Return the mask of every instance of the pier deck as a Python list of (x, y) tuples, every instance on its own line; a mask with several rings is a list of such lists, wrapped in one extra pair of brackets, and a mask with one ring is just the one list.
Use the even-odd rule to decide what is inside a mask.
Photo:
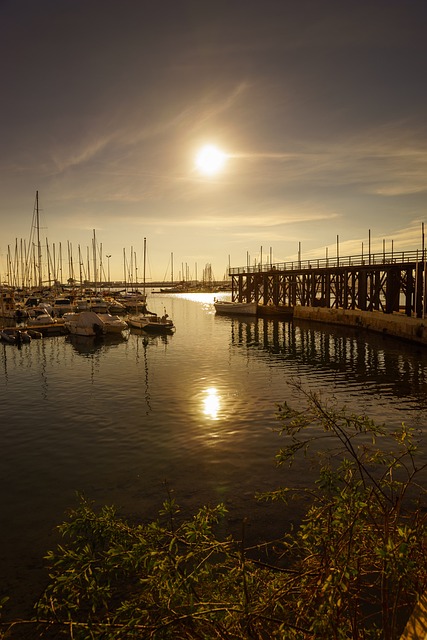
[(426, 260), (421, 260), (417, 251), (398, 254), (387, 254), (371, 255), (368, 260), (360, 256), (332, 260), (297, 262), (268, 265), (260, 265), (256, 268), (232, 268), (229, 273), (232, 281), (232, 300), (239, 302), (256, 302), (264, 307), (287, 308), (302, 306), (355, 310), (393, 314), (403, 309), (406, 316), (421, 318), (425, 315), (427, 298), (426, 291)]

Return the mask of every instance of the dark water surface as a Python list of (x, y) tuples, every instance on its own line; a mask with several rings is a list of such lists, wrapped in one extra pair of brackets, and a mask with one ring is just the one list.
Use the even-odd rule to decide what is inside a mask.
[(175, 335), (164, 337), (132, 332), (125, 338), (100, 341), (62, 337), (45, 338), (20, 348), (0, 344), (0, 518), (0, 570), (2, 577), (0, 596), (6, 592), (14, 598), (13, 612), (25, 611), (43, 586), (42, 555), (55, 544), (54, 526), (63, 521), (66, 508), (77, 505), (76, 492), (81, 492), (98, 504), (115, 504), (121, 513), (148, 519), (154, 517), (167, 495), (166, 486), (174, 490), (176, 500), (188, 514), (204, 504), (224, 501), (229, 509), (229, 527), (237, 529), (242, 518), (248, 515), (254, 537), (278, 533), (294, 515), (264, 504), (255, 505), (253, 493), (310, 481), (309, 469), (276, 469), (273, 458), (280, 446), (275, 405), (287, 399), (295, 403), (295, 389), (287, 384), (295, 378), (361, 413), (394, 427), (403, 421), (422, 430), (427, 423), (427, 350), (389, 338), (337, 328), (271, 319), (241, 319), (215, 316), (211, 294), (180, 296), (152, 295), (149, 307), (162, 313), (164, 305), (177, 326)]

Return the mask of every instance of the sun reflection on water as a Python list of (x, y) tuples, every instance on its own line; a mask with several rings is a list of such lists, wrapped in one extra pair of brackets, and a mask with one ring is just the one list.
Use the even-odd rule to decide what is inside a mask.
[(204, 414), (213, 420), (217, 420), (220, 407), (220, 400), (217, 388), (212, 387), (205, 390), (205, 397), (203, 401), (204, 405)]

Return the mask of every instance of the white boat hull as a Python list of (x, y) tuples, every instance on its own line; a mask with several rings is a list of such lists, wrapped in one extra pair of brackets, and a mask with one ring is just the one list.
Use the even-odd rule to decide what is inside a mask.
[(241, 302), (219, 301), (215, 301), (214, 305), (216, 313), (220, 314), (253, 315), (257, 315), (257, 303), (253, 302), (245, 303)]
[(82, 311), (75, 313), (66, 315), (65, 320), (65, 325), (69, 332), (74, 335), (85, 336), (97, 336), (109, 334), (119, 334), (127, 329), (127, 323), (121, 319), (108, 313), (102, 313), (98, 314), (92, 311)]
[(122, 319), (115, 315), (113, 315), (107, 312), (108, 313), (97, 313), (98, 316), (104, 324), (104, 329), (106, 334), (120, 334), (129, 327), (128, 326), (124, 319)]
[(91, 337), (104, 334), (105, 333), (102, 321), (98, 318), (97, 314), (91, 311), (84, 311), (80, 312), (72, 313), (66, 315), (65, 326), (71, 335)]
[(48, 313), (42, 313), (35, 317), (31, 317), (27, 319), (27, 326), (35, 327), (53, 324), (61, 324)]
[[(85, 337), (93, 337), (99, 334), (97, 333), (96, 333), (92, 327), (87, 327), (75, 325), (71, 323), (71, 324), (67, 325), (67, 328), (71, 335), (73, 335)], [(102, 335), (102, 331), (100, 331), (101, 336)]]

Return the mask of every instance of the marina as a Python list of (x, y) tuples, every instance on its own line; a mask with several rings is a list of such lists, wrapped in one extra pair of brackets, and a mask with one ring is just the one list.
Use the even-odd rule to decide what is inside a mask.
[[(276, 414), (278, 402), (300, 402), (291, 381), (298, 380), (306, 387), (392, 428), (404, 421), (424, 433), (427, 416), (427, 352), (417, 345), (349, 327), (278, 318), (223, 316), (215, 313), (213, 294), (158, 294), (152, 308), (160, 314), (166, 307), (177, 328), (176, 333), (152, 336), (133, 328), (124, 336), (111, 335), (88, 338), (70, 335), (45, 337), (20, 347), (1, 343), (0, 434), (2, 452), (0, 509), (5, 527), (1, 528), (2, 595), (11, 595), (8, 615), (31, 615), (31, 606), (46, 582), (42, 557), (57, 541), (55, 526), (64, 519), (67, 509), (77, 504), (77, 492), (98, 504), (114, 504), (125, 517), (147, 521), (155, 517), (170, 490), (186, 515), (201, 505), (225, 502), (228, 512), (224, 530), (238, 533), (243, 518), (248, 518), (248, 535), (251, 541), (280, 536), (299, 515), (297, 510), (255, 501), (254, 494), (288, 484), (296, 487), (315, 480), (306, 467), (277, 468), (274, 460), (280, 444)], [(421, 462), (427, 458), (423, 447)]]
[[(39, 2), (2, 2), (2, 228), (0, 248), (0, 571), (0, 640), (71, 637), (270, 638), (280, 637), (427, 640), (427, 558), (425, 551), (427, 460), (427, 357), (426, 130), (427, 2), (221, 2)], [(74, 544), (74, 550), (55, 565), (62, 573), (49, 590), (46, 566), (58, 543)], [(83, 503), (89, 507), (68, 532), (66, 522)], [(209, 518), (222, 517), (210, 530)]]

